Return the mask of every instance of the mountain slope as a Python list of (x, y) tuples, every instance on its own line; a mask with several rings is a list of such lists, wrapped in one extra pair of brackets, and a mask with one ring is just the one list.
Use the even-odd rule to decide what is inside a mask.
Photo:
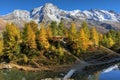
[(6, 22), (4, 20), (0, 19), (0, 31), (4, 29), (6, 24)]
[[(105, 28), (106, 29), (120, 29), (120, 14), (116, 13), (112, 11), (100, 10), (87, 10), (83, 11), (77, 10), (71, 11), (67, 11), (59, 9), (59, 8), (51, 3), (46, 3), (45, 5), (35, 8), (29, 12), (30, 11), (22, 10), (16, 10), (11, 13), (10, 13), (6, 15), (0, 16), (0, 18), (4, 19), (4, 20), (9, 22), (13, 22), (20, 26), (23, 26), (24, 23), (32, 20), (38, 23), (42, 22), (43, 20), (46, 23), (48, 23), (52, 21), (55, 21), (60, 22), (60, 20), (64, 20), (66, 23), (69, 22), (73, 21), (80, 22), (84, 21), (85, 20), (93, 26), (93, 25), (96, 26), (101, 26)], [(78, 22), (77, 24), (79, 24)]]
[(30, 12), (25, 10), (14, 10), (13, 12), (6, 15), (1, 16), (2, 19), (8, 22), (13, 22), (19, 26), (20, 28), (23, 27), (23, 26), (25, 22), (29, 22), (31, 20), (30, 16)]

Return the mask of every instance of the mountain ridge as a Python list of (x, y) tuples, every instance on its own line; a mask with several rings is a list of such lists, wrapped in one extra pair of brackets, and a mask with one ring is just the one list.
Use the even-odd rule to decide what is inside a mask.
[[(62, 20), (70, 22), (71, 21), (87, 21), (87, 22), (92, 24), (94, 25), (98, 25), (98, 24), (94, 22), (98, 22), (100, 27), (101, 25), (106, 27), (107, 23), (108, 25), (109, 23), (113, 29), (116, 29), (116, 25), (115, 28), (111, 24), (116, 23), (119, 25), (120, 25), (120, 14), (116, 13), (113, 11), (102, 10), (98, 10), (94, 9), (95, 10), (89, 10), (81, 11), (79, 10), (67, 11), (60, 9), (56, 6), (51, 3), (46, 3), (45, 5), (35, 8), (30, 11), (24, 10), (15, 10), (12, 12), (6, 15), (0, 16), (3, 20), (11, 22), (15, 22), (16, 24), (20, 24), (22, 26), (21, 24), (25, 23), (23, 22), (28, 22), (32, 20), (36, 22), (37, 23), (39, 23), (43, 21), (47, 23), (51, 22), (52, 21), (60, 22)], [(117, 29), (120, 29), (120, 27), (117, 26)], [(103, 24), (104, 22), (104, 26)]]

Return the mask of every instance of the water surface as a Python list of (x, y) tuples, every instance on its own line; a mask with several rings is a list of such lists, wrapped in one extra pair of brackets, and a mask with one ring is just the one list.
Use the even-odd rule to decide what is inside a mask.
[[(30, 72), (26, 71), (21, 71), (16, 69), (13, 69), (9, 70), (1, 70), (0, 73), (0, 80), (61, 80), (67, 72), (60, 72), (44, 71), (36, 72), (28, 71)], [(108, 65), (102, 66), (88, 70), (84, 70), (80, 72), (79, 71), (74, 74), (71, 78), (73, 79), (71, 80), (120, 80), (120, 64), (110, 64), (112, 65)]]

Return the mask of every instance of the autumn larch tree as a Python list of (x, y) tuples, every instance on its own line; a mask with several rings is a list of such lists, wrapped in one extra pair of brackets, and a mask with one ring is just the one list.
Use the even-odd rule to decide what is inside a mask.
[(78, 43), (81, 50), (87, 51), (86, 50), (88, 49), (89, 45), (89, 41), (88, 37), (84, 36), (86, 35), (83, 28), (81, 28), (79, 32), (79, 43)]
[(68, 38), (72, 41), (74, 41), (76, 37), (76, 33), (77, 33), (76, 27), (74, 22), (72, 22), (69, 30)]
[(0, 56), (4, 55), (3, 54), (3, 40), (1, 32), (0, 34)]
[(58, 26), (59, 30), (58, 28), (58, 35), (60, 36), (64, 36), (66, 32), (66, 29), (64, 25), (63, 21), (61, 21)]
[(36, 22), (32, 21), (31, 21), (28, 23), (26, 24), (29, 25), (32, 29), (35, 34), (38, 35), (39, 29), (38, 28), (38, 24)]
[(51, 39), (53, 35), (52, 34), (52, 30), (50, 26), (47, 26), (46, 30), (47, 38), (47, 39)]
[(118, 31), (117, 34), (118, 39), (117, 40), (118, 45), (120, 46), (120, 31)]
[(85, 33), (85, 35), (89, 40), (90, 37), (90, 33), (87, 22), (84, 21), (82, 24), (82, 27)]
[(29, 55), (30, 50), (36, 49), (36, 36), (34, 32), (30, 26), (30, 24), (25, 24), (25, 27), (23, 28), (22, 35), (22, 46), (20, 46), (24, 49), (22, 50), (24, 54), (25, 53)]
[(91, 39), (93, 43), (94, 47), (96, 45), (99, 45), (99, 35), (95, 27), (93, 27), (91, 31)]
[(40, 31), (38, 37), (37, 41), (38, 43), (38, 48), (41, 49), (48, 49), (50, 45), (47, 38), (47, 34), (44, 26), (44, 23), (41, 23)]
[(20, 31), (15, 24), (11, 23), (12, 24), (7, 24), (4, 32), (3, 33), (4, 49), (4, 54), (5, 58), (9, 59), (7, 60), (12, 60), (16, 59), (16, 57), (20, 52), (20, 47), (19, 43), (20, 39)]
[(52, 35), (54, 36), (58, 36), (58, 29), (57, 22), (53, 21), (53, 23), (52, 21), (50, 26), (52, 31)]

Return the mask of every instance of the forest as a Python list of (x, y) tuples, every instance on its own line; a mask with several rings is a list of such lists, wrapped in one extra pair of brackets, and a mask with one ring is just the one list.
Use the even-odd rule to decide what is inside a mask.
[(58, 25), (58, 23), (53, 21), (49, 25), (45, 25), (45, 23), (43, 22), (39, 25), (33, 21), (26, 23), (25, 24), (23, 29), (19, 29), (14, 23), (9, 23), (6, 25), (5, 30), (1, 32), (0, 37), (0, 62), (13, 63), (15, 63), (23, 65), (33, 64), (33, 62), (39, 63), (39, 65), (54, 65), (71, 64), (75, 62), (75, 59), (71, 56), (68, 54), (70, 53), (82, 59), (82, 56), (80, 55), (86, 55), (87, 52), (93, 51), (100, 48), (101, 45), (108, 48), (120, 53), (120, 50), (118, 49), (120, 45), (120, 31), (110, 30), (108, 32), (104, 33), (100, 33), (96, 28), (96, 27), (89, 28), (89, 25), (84, 21), (79, 29), (75, 28), (77, 27), (74, 22), (71, 22), (71, 25), (68, 29), (62, 20)]

